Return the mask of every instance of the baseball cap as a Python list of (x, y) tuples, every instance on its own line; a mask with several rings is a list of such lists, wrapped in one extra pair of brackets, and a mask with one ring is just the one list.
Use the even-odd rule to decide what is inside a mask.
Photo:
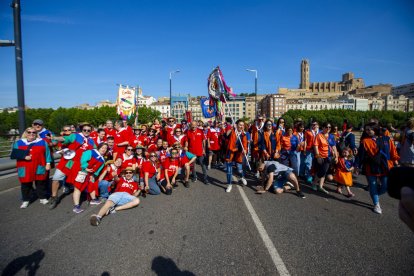
[(33, 124), (43, 125), (44, 124), (43, 120), (39, 119), (35, 119), (33, 122)]

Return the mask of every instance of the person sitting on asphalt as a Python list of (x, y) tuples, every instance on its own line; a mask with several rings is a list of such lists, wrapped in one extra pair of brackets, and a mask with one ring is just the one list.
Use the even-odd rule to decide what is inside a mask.
[(172, 193), (172, 188), (177, 186), (176, 181), (179, 170), (180, 164), (180, 162), (177, 149), (171, 149), (170, 153), (170, 157), (166, 158), (164, 162), (162, 162), (161, 179), (161, 186), (163, 190), (167, 195), (171, 195)]
[(90, 217), (90, 221), (91, 225), (96, 226), (100, 224), (102, 218), (106, 215), (115, 213), (115, 212), (135, 207), (139, 205), (140, 201), (137, 197), (140, 192), (139, 188), (138, 183), (133, 180), (134, 169), (128, 166), (123, 172), (124, 176), (120, 178), (116, 177), (117, 187), (115, 192), (110, 195), (108, 199), (99, 211), (98, 214), (94, 214)]
[(100, 199), (101, 201), (105, 201), (109, 196), (111, 189), (111, 188), (114, 184), (114, 179), (121, 173), (122, 158), (118, 157), (115, 161), (111, 160), (106, 162), (106, 167), (102, 172), (99, 177), (99, 181), (98, 186)]
[(301, 190), (296, 176), (293, 172), (293, 169), (282, 164), (276, 161), (264, 161), (264, 163), (259, 163), (258, 170), (262, 175), (263, 185), (263, 189), (259, 189), (256, 193), (261, 194), (266, 193), (269, 189), (273, 187), (275, 193), (280, 194), (285, 191), (284, 186), (288, 182), (292, 184), (295, 189), (298, 196), (305, 199), (305, 196)]
[(148, 160), (143, 163), (142, 170), (143, 175), (144, 187), (145, 192), (146, 192), (152, 195), (157, 195), (161, 193), (160, 187), (159, 187), (158, 183), (160, 179), (161, 173), (161, 167), (158, 159), (158, 155), (154, 152), (153, 152), (149, 154), (149, 160)]
[(188, 151), (183, 150), (181, 145), (180, 142), (176, 142), (173, 146), (173, 148), (178, 150), (178, 152), (180, 163), (180, 170), (184, 170), (183, 175), (184, 173), (184, 181), (183, 183), (186, 188), (190, 188), (189, 179), (191, 170), (191, 166), (195, 161), (196, 163), (197, 156), (193, 154)]

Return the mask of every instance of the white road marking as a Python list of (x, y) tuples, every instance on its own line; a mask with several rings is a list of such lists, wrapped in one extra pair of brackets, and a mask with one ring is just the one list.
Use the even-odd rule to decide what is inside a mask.
[(268, 234), (256, 213), (254, 209), (242, 188), (237, 185), (238, 189), (245, 204), (254, 222), (263, 241), (266, 247), (279, 274), (283, 276), (288, 276), (290, 275), (284, 263), (274, 245)]
[(18, 186), (16, 187), (10, 188), (6, 190), (2, 191), (0, 191), (0, 195), (2, 195), (3, 194), (14, 190), (20, 188), (20, 186)]

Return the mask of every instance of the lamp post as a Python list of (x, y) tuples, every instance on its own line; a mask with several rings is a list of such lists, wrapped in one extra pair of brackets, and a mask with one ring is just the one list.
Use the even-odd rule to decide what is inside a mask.
[(177, 69), (177, 70), (169, 72), (169, 84), (170, 92), (169, 90), (170, 94), (170, 116), (172, 116), (172, 76), (174, 73), (178, 73), (181, 71)]
[(255, 118), (257, 118), (257, 81), (258, 79), (257, 70), (253, 69), (246, 69), (246, 71), (253, 72), (255, 73)]

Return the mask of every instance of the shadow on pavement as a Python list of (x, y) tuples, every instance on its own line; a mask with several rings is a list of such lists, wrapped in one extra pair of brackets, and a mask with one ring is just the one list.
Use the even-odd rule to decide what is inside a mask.
[(36, 275), (36, 272), (40, 266), (40, 261), (44, 258), (45, 254), (43, 250), (38, 250), (31, 254), (31, 255), (19, 257), (10, 262), (6, 267), (2, 273), (2, 276), (6, 276), (15, 275), (21, 270), (24, 268), (27, 272), (22, 274), (32, 275)]
[(174, 261), (170, 258), (167, 258), (160, 256), (153, 258), (151, 269), (159, 276), (175, 275), (186, 276), (191, 276), (195, 275), (194, 273), (187, 271), (181, 271), (177, 266)]

